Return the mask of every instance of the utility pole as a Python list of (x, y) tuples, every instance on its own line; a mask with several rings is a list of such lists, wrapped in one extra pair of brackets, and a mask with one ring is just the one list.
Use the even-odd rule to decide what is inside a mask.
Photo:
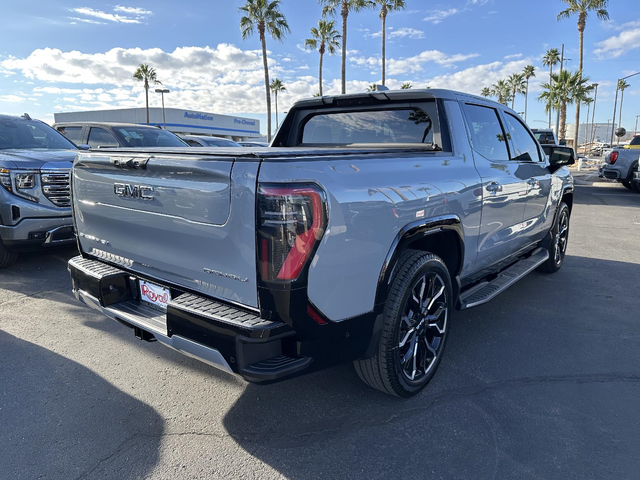
[(155, 89), (156, 94), (157, 93), (161, 93), (162, 99), (162, 107), (163, 125), (163, 129), (167, 130), (166, 129), (165, 113), (164, 98), (164, 94), (166, 93), (170, 93), (170, 89)]
[(638, 121), (638, 117), (639, 119), (640, 115), (636, 115), (636, 118), (634, 132), (634, 136), (637, 135)]
[[(556, 114), (555, 135), (559, 142), (559, 130), (560, 112), (560, 108), (558, 108)], [(561, 52), (560, 71), (560, 75), (562, 74), (564, 62), (564, 44), (562, 44)], [(558, 107), (560, 107), (559, 104)]]
[(594, 121), (595, 117), (595, 113), (597, 101), (597, 93), (599, 84), (596, 83), (592, 85), (595, 89), (594, 98), (594, 103), (593, 101), (594, 106), (592, 114), (591, 129), (590, 142), (588, 143), (593, 143), (594, 138), (595, 134), (595, 123)]

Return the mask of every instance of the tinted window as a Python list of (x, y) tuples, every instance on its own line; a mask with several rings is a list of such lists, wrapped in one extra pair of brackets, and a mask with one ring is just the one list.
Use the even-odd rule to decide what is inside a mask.
[(50, 126), (38, 121), (5, 118), (0, 120), (0, 149), (76, 149), (76, 147)]
[(240, 145), (233, 141), (227, 139), (219, 138), (203, 138), (203, 139), (207, 145), (211, 146), (220, 147), (240, 147)]
[(187, 145), (174, 134), (166, 130), (155, 128), (133, 127), (119, 127), (114, 129), (122, 140), (123, 145), (131, 147), (183, 147)]
[(433, 121), (428, 114), (421, 110), (389, 110), (331, 113), (313, 116), (303, 127), (302, 144), (331, 144), (335, 145), (346, 144), (423, 143), (433, 143)]
[(537, 140), (540, 144), (554, 144), (556, 143), (552, 132), (534, 132), (534, 135)]
[(511, 156), (512, 160), (527, 161), (540, 161), (540, 156), (537, 144), (533, 137), (526, 127), (514, 116), (505, 112), (506, 127), (513, 144), (514, 151)]
[(58, 127), (57, 130), (68, 139), (75, 143), (76, 145), (80, 143), (81, 139), (81, 135), (82, 127), (76, 126), (73, 127), (70, 126), (66, 127)]
[(466, 121), (471, 134), (472, 145), (475, 151), (490, 160), (509, 160), (509, 155), (504, 133), (496, 110), (492, 108), (473, 105), (465, 105), (466, 117)]
[(189, 146), (194, 147), (201, 147), (202, 145), (198, 142), (194, 140), (186, 138), (183, 138), (183, 139)]
[(91, 127), (88, 139), (88, 143), (91, 148), (108, 147), (117, 147), (119, 146), (118, 142), (114, 136), (110, 133), (104, 129), (101, 128)]
[(635, 146), (640, 146), (640, 136), (636, 136), (631, 140), (630, 145)]

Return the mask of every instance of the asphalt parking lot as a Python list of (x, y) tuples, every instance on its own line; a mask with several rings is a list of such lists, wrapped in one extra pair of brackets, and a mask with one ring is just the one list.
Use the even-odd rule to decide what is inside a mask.
[(455, 315), (445, 357), (433, 381), (422, 394), (407, 401), (388, 397), (362, 384), (350, 364), (271, 386), (252, 386), (155, 343), (137, 341), (130, 330), (77, 303), (71, 293), (66, 261), (76, 253), (71, 249), (25, 256), (11, 268), (0, 273), (0, 479), (149, 478), (301, 478), (637, 478), (640, 462), (640, 196), (617, 184), (599, 183), (583, 173), (576, 189), (568, 255), (563, 269), (553, 276), (534, 272), (491, 303)]

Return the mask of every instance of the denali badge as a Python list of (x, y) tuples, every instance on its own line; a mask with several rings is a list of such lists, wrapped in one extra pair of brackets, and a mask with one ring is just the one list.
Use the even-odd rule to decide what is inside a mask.
[(150, 194), (153, 190), (153, 187), (141, 185), (135, 185), (119, 183), (114, 183), (114, 192), (116, 196), (145, 200), (154, 200), (154, 196)]

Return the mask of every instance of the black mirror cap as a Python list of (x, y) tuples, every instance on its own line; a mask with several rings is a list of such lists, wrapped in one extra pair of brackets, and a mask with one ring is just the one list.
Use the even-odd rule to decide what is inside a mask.
[(562, 166), (572, 165), (576, 163), (576, 155), (574, 149), (570, 147), (562, 146), (555, 146), (549, 147), (545, 150), (549, 159), (550, 165), (561, 167)]

